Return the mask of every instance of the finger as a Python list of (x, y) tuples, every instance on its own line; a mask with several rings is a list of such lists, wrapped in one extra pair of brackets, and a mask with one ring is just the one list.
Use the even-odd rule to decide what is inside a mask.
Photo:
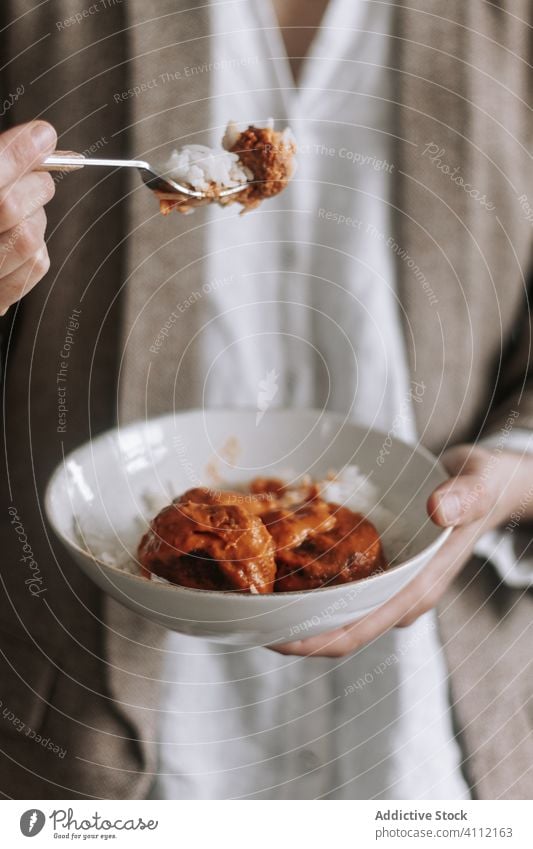
[(376, 610), (353, 623), (348, 626), (303, 640), (271, 647), (275, 651), (285, 655), (333, 657), (341, 657), (354, 652), (363, 646), (375, 640), (400, 622), (407, 612), (411, 603), (399, 603), (394, 599)]
[(414, 578), (402, 591), (376, 610), (355, 622), (338, 630), (300, 641), (271, 647), (276, 651), (285, 655), (341, 657), (354, 652), (365, 645), (372, 642), (395, 627), (404, 627), (411, 624), (422, 615), (435, 607), (454, 578), (471, 555), (480, 531), (479, 523), (454, 531), (438, 553), (419, 575)]
[(30, 216), (51, 200), (55, 192), (55, 183), (49, 174), (33, 172), (23, 176), (14, 183), (0, 189), (0, 233), (4, 233), (13, 228), (22, 220)]
[(449, 480), (437, 487), (428, 499), (427, 506), (428, 512), (433, 521), (442, 527), (457, 526), (469, 523), (485, 517), (493, 510), (499, 495), (498, 485), (500, 466), (499, 458), (485, 448), (467, 444), (461, 444), (445, 451), (441, 458), (441, 462), (452, 476)]
[(0, 187), (5, 187), (36, 167), (55, 147), (57, 142), (57, 136), (53, 126), (43, 121), (34, 121), (27, 124), (17, 126), (0, 134)]
[(0, 315), (4, 315), (9, 307), (19, 300), (31, 290), (46, 274), (50, 266), (50, 262), (46, 245), (43, 245), (36, 255), (29, 260), (9, 276), (0, 281)]
[(441, 549), (415, 581), (406, 588), (406, 596), (402, 599), (405, 610), (404, 615), (396, 623), (395, 627), (407, 627), (422, 615), (438, 605), (450, 585), (472, 555), (476, 544), (481, 533), (482, 523), (479, 522), (455, 529)]
[(280, 654), (307, 657), (313, 656), (328, 657), (342, 656), (348, 647), (344, 628), (343, 628), (305, 639), (279, 645), (269, 646), (270, 649)]
[(47, 218), (42, 208), (28, 218), (23, 220), (15, 227), (0, 236), (0, 278), (4, 279), (33, 257), (43, 247)]
[(479, 449), (471, 443), (469, 444), (462, 444), (456, 445), (444, 451), (440, 458), (442, 464), (451, 476), (455, 477), (465, 473), (478, 471), (477, 458), (480, 452), (485, 456), (488, 452), (482, 449)]
[(427, 503), (428, 512), (432, 520), (437, 524), (444, 527), (464, 525), (488, 517), (495, 506), (498, 496), (495, 480), (491, 480), (490, 476), (485, 476), (477, 474), (465, 474), (451, 479), (438, 487), (430, 496)]

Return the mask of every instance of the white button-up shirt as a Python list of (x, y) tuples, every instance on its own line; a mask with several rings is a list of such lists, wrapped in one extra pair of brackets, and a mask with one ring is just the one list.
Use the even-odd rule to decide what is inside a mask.
[[(266, 380), (268, 403), (283, 406), (320, 406), (351, 413), (351, 418), (388, 431), (394, 423), (396, 437), (415, 440), (410, 386), (396, 294), (391, 236), (391, 181), (395, 166), (392, 160), (389, 55), (391, 5), (357, 0), (332, 0), (304, 64), (299, 87), (295, 87), (270, 0), (212, 3), (212, 48), (214, 56), (212, 115), (213, 140), (220, 138), (228, 118), (256, 123), (274, 116), (280, 128), (290, 123), (299, 145), (299, 167), (290, 188), (252, 213), (238, 219), (234, 209), (212, 211), (209, 229), (212, 278), (232, 279), (209, 294), (213, 320), (202, 330), (206, 405), (264, 405)], [(460, 752), (453, 735), (445, 667), (433, 613), (405, 629), (392, 631), (347, 659), (282, 657), (266, 649), (229, 648), (175, 634), (169, 636), (161, 715), (160, 776), (153, 795), (163, 798), (466, 798), (469, 793), (460, 771)]]

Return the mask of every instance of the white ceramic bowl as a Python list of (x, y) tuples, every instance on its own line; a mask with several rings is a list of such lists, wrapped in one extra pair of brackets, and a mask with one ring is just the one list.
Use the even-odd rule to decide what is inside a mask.
[[(359, 427), (336, 414), (310, 410), (277, 410), (267, 412), (259, 422), (255, 410), (210, 410), (172, 414), (106, 433), (70, 453), (53, 475), (46, 492), (46, 512), (53, 529), (79, 566), (106, 592), (131, 609), (172, 630), (208, 638), (213, 641), (252, 646), (304, 638), (348, 623), (375, 609), (401, 590), (425, 566), (450, 533), (439, 529), (428, 519), (425, 506), (428, 495), (447, 475), (434, 456), (421, 447), (411, 447), (380, 432)], [(108, 564), (107, 557), (92, 556), (84, 547), (84, 539), (91, 541), (92, 553), (118, 550), (126, 568), (133, 567), (138, 541), (149, 520), (176, 495), (197, 484), (227, 486), (246, 481), (257, 475), (280, 476), (309, 474), (318, 479), (354, 464), (378, 489), (380, 502), (396, 517), (384, 527), (370, 512), (383, 537), (386, 554), (395, 564), (386, 572), (358, 582), (303, 592), (250, 595), (194, 590), (144, 578)]]

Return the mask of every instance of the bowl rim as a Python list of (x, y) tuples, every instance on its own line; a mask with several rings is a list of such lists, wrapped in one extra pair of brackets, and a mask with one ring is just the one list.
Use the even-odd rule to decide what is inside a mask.
[[(168, 412), (146, 419), (135, 420), (122, 427), (114, 426), (102, 432), (68, 452), (52, 472), (45, 489), (43, 501), (46, 518), (57, 538), (65, 548), (73, 550), (95, 566), (101, 567), (104, 572), (120, 575), (123, 579), (141, 583), (157, 591), (189, 594), (197, 598), (210, 596), (219, 599), (247, 599), (246, 604), (259, 603), (265, 598), (307, 597), (311, 594), (321, 594), (334, 593), (347, 588), (381, 580), (410, 566), (423, 555), (430, 559), (441, 547), (453, 531), (453, 527), (441, 528), (435, 540), (421, 551), (389, 569), (354, 581), (311, 589), (264, 593), (252, 593), (208, 590), (191, 588), (165, 581), (161, 579), (154, 581), (107, 563), (89, 552), (76, 542), (65, 536), (54, 521), (52, 505), (53, 493), (58, 479), (65, 474), (65, 465), (69, 459), (82, 450), (122, 433), (126, 433), (183, 416), (218, 414), (226, 415), (245, 414), (255, 417), (257, 410), (252, 407), (241, 407), (235, 408), (216, 407), (212, 408), (193, 408), (176, 412)], [(343, 426), (350, 426), (387, 437), (388, 433), (377, 428), (371, 428), (352, 420), (338, 412), (313, 408), (282, 407), (269, 410), (269, 416), (293, 414), (323, 417), (340, 421)], [(414, 446), (393, 435), (392, 439), (429, 461), (447, 476), (447, 472), (439, 459), (431, 451), (421, 444)]]

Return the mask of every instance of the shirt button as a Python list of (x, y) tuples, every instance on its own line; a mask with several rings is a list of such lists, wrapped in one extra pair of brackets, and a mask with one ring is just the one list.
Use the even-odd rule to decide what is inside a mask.
[(305, 749), (300, 752), (299, 757), (300, 764), (303, 770), (307, 772), (314, 770), (320, 766), (320, 760), (317, 754), (311, 750)]

